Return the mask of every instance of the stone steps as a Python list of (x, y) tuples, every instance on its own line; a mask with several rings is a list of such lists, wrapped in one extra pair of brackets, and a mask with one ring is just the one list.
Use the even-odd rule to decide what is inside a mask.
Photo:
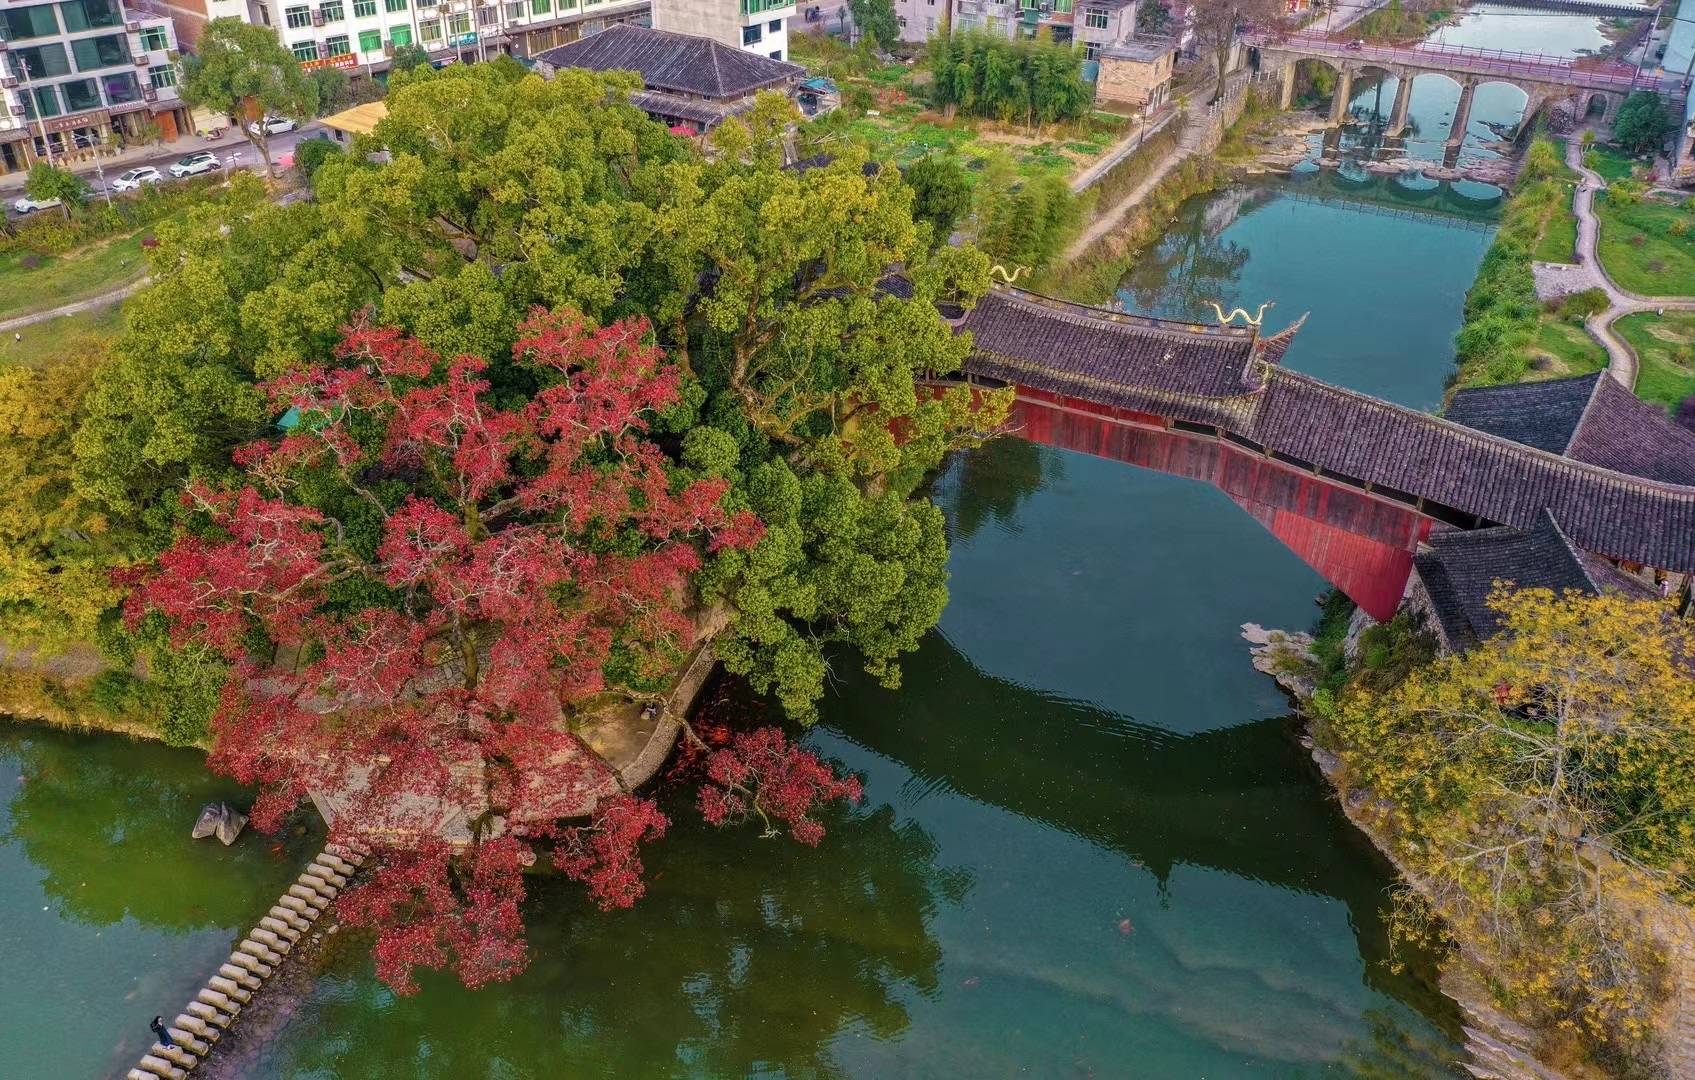
[(342, 845), (329, 845), (313, 861), (235, 948), (167, 1029), (174, 1046), (155, 1043), (125, 1075), (125, 1080), (184, 1080), (258, 993), (286, 955), (347, 885), (366, 854)]

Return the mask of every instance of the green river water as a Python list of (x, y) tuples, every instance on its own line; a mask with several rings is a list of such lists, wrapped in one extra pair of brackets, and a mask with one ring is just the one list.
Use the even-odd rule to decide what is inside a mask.
[[(939, 629), (906, 664), (903, 690), (884, 692), (844, 662), (810, 744), (866, 778), (866, 802), (834, 817), (818, 850), (703, 827), (680, 791), (666, 791), (674, 828), (649, 854), (650, 892), (631, 912), (593, 912), (575, 887), (543, 879), (531, 891), (532, 968), (515, 982), (470, 993), (439, 977), (402, 1000), (374, 981), (363, 942), (339, 941), (282, 1029), (246, 1047), (246, 1075), (307, 1078), (780, 1077), (1410, 1077), (1452, 1075), (1457, 1019), (1418, 961), (1394, 975), (1383, 923), (1392, 873), (1340, 814), (1299, 746), (1280, 691), (1250, 668), (1238, 624), (1307, 626), (1323, 581), (1214, 489), (1117, 464), (1007, 440), (955, 459), (936, 484), (954, 534), (952, 600)], [(186, 837), (201, 804), (242, 793), (205, 773), (198, 755), (129, 741), (13, 726), (0, 731), (0, 1076), (22, 1080), (119, 1076), (148, 1041), (147, 1019), (174, 1012), (300, 868), (317, 836), (243, 837), (232, 849)], [(1188, 317), (1274, 299), (1268, 329), (1312, 312), (1285, 363), (1340, 383), (1423, 408), (1439, 402), (1466, 289), (1489, 240), (1493, 191), (1324, 175), (1231, 188), (1185, 204), (1165, 241), (1125, 280), (1119, 299), (1133, 310)], [(726, 685), (715, 707), (757, 710)]]

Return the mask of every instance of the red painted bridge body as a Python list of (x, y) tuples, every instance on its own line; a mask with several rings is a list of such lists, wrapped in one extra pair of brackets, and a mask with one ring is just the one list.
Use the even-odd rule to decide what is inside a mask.
[(1166, 418), (1019, 386), (1007, 434), (1048, 446), (1085, 453), (1213, 484), (1264, 525), (1269, 531), (1376, 620), (1391, 618), (1404, 593), (1416, 549), (1433, 522), (1413, 508), (1327, 479), (1216, 436), (1174, 429)]

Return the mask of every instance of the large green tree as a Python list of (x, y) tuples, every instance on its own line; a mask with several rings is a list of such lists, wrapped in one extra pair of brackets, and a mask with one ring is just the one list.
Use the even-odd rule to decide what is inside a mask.
[(208, 107), (235, 119), (270, 171), (269, 134), (262, 124), (255, 130), (254, 123), (271, 114), (303, 120), (315, 113), (318, 102), (317, 84), (301, 70), (298, 60), (280, 42), (273, 28), (246, 23), (236, 17), (213, 19), (203, 30), (195, 52), (184, 59), (180, 91), (183, 101), (192, 107)]
[(730, 480), (729, 507), (757, 509), (770, 532), (755, 550), (718, 552), (696, 581), (700, 615), (721, 624), (720, 655), (804, 719), (821, 691), (829, 642), (853, 645), (873, 672), (892, 684), (898, 656), (935, 623), (945, 599), (946, 541), (939, 512), (916, 491), (950, 448), (970, 444), (1004, 418), (1005, 397), (925, 389), (921, 377), (958, 370), (970, 346), (940, 318), (937, 302), (970, 304), (986, 286), (987, 259), (972, 250), (928, 251), (908, 187), (892, 167), (868, 174), (853, 156), (802, 173), (782, 168), (782, 137), (792, 107), (775, 95), (720, 130), (708, 157), (628, 104), (634, 77), (569, 71), (545, 81), (512, 64), (475, 64), (406, 78), (390, 93), (388, 115), (368, 141), (317, 169), (312, 203), (275, 207), (253, 186), (178, 228), (162, 230), (153, 287), (135, 300), (130, 329), (90, 395), (89, 420), (76, 438), (78, 491), (166, 530), (183, 480), (228, 478), (230, 448), (261, 433), (272, 419), (252, 382), (306, 366), (333, 346), (338, 328), (363, 308), (443, 354), (483, 357), (498, 394), (529, 395), (534, 383), (510, 363), (513, 328), (532, 307), (574, 308), (600, 323), (645, 315), (685, 376), (680, 400), (656, 423), (655, 438), (675, 441), (685, 469)]
[(1659, 95), (1652, 91), (1637, 91), (1629, 96), (1620, 107), (1613, 128), (1614, 139), (1627, 150), (1638, 153), (1658, 148), (1673, 124)]

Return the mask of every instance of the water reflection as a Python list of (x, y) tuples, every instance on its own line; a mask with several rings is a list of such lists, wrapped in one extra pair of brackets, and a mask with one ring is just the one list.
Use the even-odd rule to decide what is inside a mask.
[(600, 913), (582, 902), (580, 887), (542, 878), (535, 882), (528, 910), (533, 966), (514, 983), (472, 993), (441, 976), (421, 978), (421, 994), (398, 1000), (370, 978), (368, 953), (356, 943), (340, 953), (312, 999), (254, 1071), (258, 1075), (360, 1077), (846, 1075), (830, 1049), (840, 1037), (898, 1041), (909, 1028), (913, 1003), (938, 992), (943, 953), (932, 926), (938, 910), (962, 903), (972, 887), (969, 873), (943, 864), (931, 834), (885, 805), (835, 815), (821, 849), (762, 839), (752, 830), (717, 831), (701, 824), (681, 793), (671, 793), (672, 832), (648, 855), (649, 893), (629, 912)]

